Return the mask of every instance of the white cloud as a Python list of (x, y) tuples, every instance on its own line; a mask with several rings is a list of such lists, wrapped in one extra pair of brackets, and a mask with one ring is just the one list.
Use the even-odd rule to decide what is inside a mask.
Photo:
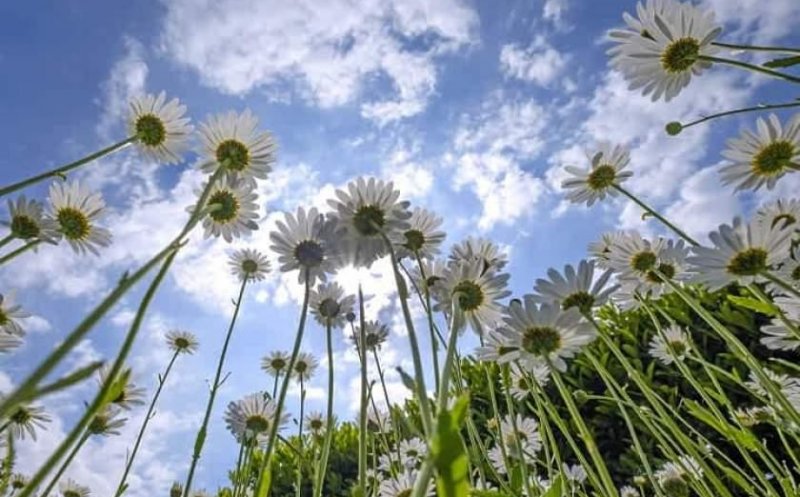
[(544, 0), (544, 3), (542, 13), (543, 18), (552, 22), (558, 25), (561, 23), (564, 13), (567, 11), (569, 4), (568, 0)]
[[(473, 42), (478, 20), (476, 14), (459, 0), (368, 2), (353, 3), (345, 0), (322, 2), (282, 0), (263, 1), (253, 0), (180, 0), (168, 2), (162, 39), (164, 50), (179, 63), (197, 71), (205, 83), (227, 93), (242, 95), (256, 88), (279, 89), (291, 83), (306, 100), (322, 107), (339, 106), (353, 101), (372, 86), (368, 83), (377, 75), (386, 77), (393, 88), (393, 96), (372, 98), (362, 105), (362, 115), (381, 124), (422, 112), (436, 86), (436, 58)], [(413, 50), (405, 41), (424, 37), (426, 48)]]
[(800, 11), (796, 0), (770, 0), (767, 4), (761, 0), (704, 0), (703, 4), (714, 11), (719, 22), (735, 25), (734, 31), (724, 32), (722, 38), (729, 43), (742, 43), (750, 41), (758, 43), (770, 43), (793, 32), (793, 28), (800, 23)]
[(470, 151), (479, 150), (495, 154), (505, 153), (521, 159), (531, 159), (539, 154), (544, 144), (543, 132), (547, 122), (547, 111), (533, 99), (517, 101), (506, 99), (503, 94), (494, 94), (487, 100), (482, 111), (473, 116), (464, 116), (463, 121), (456, 133), (454, 143), (456, 151)]
[(103, 139), (110, 141), (114, 130), (119, 123), (120, 119), (127, 115), (129, 109), (128, 105), (132, 97), (144, 92), (146, 79), (149, 72), (148, 66), (144, 60), (144, 46), (137, 40), (130, 37), (124, 37), (125, 55), (114, 64), (109, 77), (102, 85), (103, 99), (101, 103), (103, 111), (97, 126), (98, 135)]
[(542, 35), (535, 38), (527, 48), (521, 46), (517, 44), (507, 44), (502, 47), (500, 55), (500, 66), (504, 75), (542, 86), (547, 87), (561, 75), (570, 57), (563, 54), (550, 45)]

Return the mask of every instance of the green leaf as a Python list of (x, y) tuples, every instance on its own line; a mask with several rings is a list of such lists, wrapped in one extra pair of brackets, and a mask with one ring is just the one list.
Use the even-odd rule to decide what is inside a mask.
[(411, 391), (416, 392), (415, 380), (412, 376), (407, 373), (400, 367), (396, 367), (396, 369), (401, 378), (401, 380), (405, 387)]
[(559, 474), (554, 479), (550, 487), (541, 497), (562, 497), (562, 490), (564, 485), (563, 476)]
[(777, 308), (774, 305), (751, 298), (728, 295), (727, 299), (735, 305), (764, 314), (768, 316), (777, 316), (778, 314)]
[(800, 64), (800, 56), (790, 56), (788, 57), (783, 57), (771, 60), (763, 64), (763, 66), (771, 68), (779, 68), (790, 67), (795, 65)]
[(431, 453), (437, 473), (436, 483), (438, 497), (468, 497), (470, 488), (467, 453), (460, 435), (460, 430), (465, 420), (469, 404), (469, 397), (467, 393), (458, 398), (451, 410), (443, 409), (438, 413), (435, 433), (431, 445)]

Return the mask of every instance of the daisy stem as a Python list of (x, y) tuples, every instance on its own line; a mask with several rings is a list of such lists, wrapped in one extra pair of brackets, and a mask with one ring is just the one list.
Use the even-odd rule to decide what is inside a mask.
[(415, 251), (415, 256), (422, 279), (422, 284), (424, 289), (425, 305), (429, 328), (434, 372), (435, 387), (435, 391), (439, 393), (440, 387), (440, 383), (439, 376), (440, 372), (438, 360), (438, 343), (435, 335), (433, 317), (431, 309), (431, 299), (429, 287), (423, 264), (418, 252)]
[(505, 392), (504, 395), (506, 402), (507, 413), (514, 431), (514, 441), (515, 449), (519, 455), (521, 460), (520, 468), (526, 495), (534, 495), (530, 484), (530, 480), (528, 476), (528, 466), (524, 458), (525, 454), (523, 450), (519, 434), (520, 432), (516, 418), (516, 412), (513, 402), (509, 393), (510, 387), (509, 369), (507, 364), (503, 364), (501, 372), (501, 375)]
[(760, 105), (738, 109), (718, 113), (707, 116), (685, 124), (681, 124), (681, 129), (685, 129), (705, 122), (716, 118), (725, 117), (731, 115), (756, 111), (764, 111), (773, 109), (788, 108), (800, 106), (800, 101), (789, 102), (791, 103), (778, 104)]
[(224, 172), (220, 169), (212, 175), (195, 208), (189, 220), (177, 237), (165, 248), (132, 274), (125, 273), (113, 291), (101, 302), (92, 311), (61, 343), (20, 385), (15, 391), (0, 401), (0, 419), (22, 402), (33, 399), (39, 382), (47, 376), (60, 362), (128, 291), (151, 270), (155, 267), (165, 258), (174, 256), (184, 243), (184, 238), (194, 227), (204, 214), (203, 208), (210, 194), (211, 188)]
[(776, 71), (760, 66), (743, 62), (737, 60), (704, 55), (699, 55), (696, 59), (716, 63), (730, 65), (756, 72), (758, 72), (795, 83), (800, 83), (800, 77), (796, 77), (791, 75)]
[(43, 240), (39, 239), (35, 239), (19, 247), (5, 255), (0, 258), (0, 266), (8, 262), (18, 256), (37, 246)]
[(65, 459), (56, 473), (47, 486), (40, 495), (40, 497), (47, 497), (79, 451), (88, 439), (91, 433), (85, 432), (73, 449)]
[(0, 240), (0, 248), (1, 248), (6, 245), (12, 241), (16, 238), (14, 234), (10, 234), (5, 237), (1, 239)]
[(361, 285), (359, 284), (358, 291), (360, 328), (357, 345), (361, 352), (360, 392), (359, 429), (358, 475), (358, 484), (360, 493), (360, 497), (366, 496), (367, 454), (367, 370), (366, 343), (366, 329), (363, 293)]
[[(49, 472), (66, 453), (69, 448), (75, 443), (97, 413), (111, 401), (112, 386), (116, 385), (119, 374), (136, 338), (149, 306), (165, 276), (168, 272), (177, 253), (176, 249), (171, 251), (144, 294), (124, 341), (111, 367), (108, 371), (106, 380), (101, 387), (77, 424), (30, 480), (28, 485), (24, 488), (19, 497), (30, 497), (42, 482)], [(71, 338), (68, 337), (65, 342)]]
[(309, 273), (306, 269), (304, 276), (304, 296), (296, 335), (291, 357), (282, 382), (276, 405), (275, 421), (271, 425), (266, 448), (264, 452), (254, 495), (256, 497), (266, 497), (269, 491), (272, 456), (278, 435), (279, 425), (290, 381), (290, 372), (294, 370), (295, 364), (300, 351), (304, 333), (309, 301), (310, 288), (311, 284)]
[(725, 43), (721, 42), (712, 42), (711, 45), (735, 50), (765, 51), (768, 52), (795, 53), (800, 54), (800, 49), (796, 48), (782, 47), (758, 46)]
[(272, 397), (270, 397), (274, 400), (277, 393), (278, 380), (280, 376), (280, 372), (276, 372), (273, 384)]
[(790, 284), (785, 281), (781, 278), (773, 274), (768, 271), (764, 271), (760, 274), (771, 282), (780, 287), (785, 291), (792, 294), (796, 297), (800, 297), (800, 290), (796, 289)]
[(232, 475), (233, 485), (232, 497), (236, 497), (240, 484), (241, 479), (242, 465), (245, 449), (246, 443), (244, 437), (239, 445), (239, 450), (237, 459), (236, 468)]
[(334, 367), (333, 356), (332, 333), (332, 326), (329, 318), (326, 321), (326, 338), (328, 365), (328, 393), (326, 419), (326, 431), (320, 459), (320, 464), (316, 466), (316, 474), (313, 491), (313, 497), (321, 497), (328, 465), (328, 460), (333, 436), (334, 426), (333, 400), (334, 398)]
[[(379, 357), (375, 348), (372, 349), (372, 350), (375, 363), (384, 396), (388, 413), (392, 422), (392, 426), (396, 439), (400, 440), (400, 435), (398, 431), (399, 423), (399, 417), (392, 408), (392, 405), (389, 399), (388, 392), (385, 382), (385, 378), (383, 369), (380, 363)], [(400, 455), (398, 451), (398, 458)]]
[(694, 246), (699, 246), (700, 244), (695, 240), (677, 227), (653, 209), (644, 203), (620, 185), (614, 183), (613, 187), (618, 191), (638, 205), (649, 214), (653, 216), (679, 236)]
[(65, 165), (51, 170), (2, 188), (0, 188), (0, 198), (18, 190), (52, 177), (61, 176), (68, 172), (124, 147), (135, 140), (136, 136), (131, 136), (74, 162)]
[(207, 434), (207, 430), (216, 396), (221, 383), (220, 381), (231, 337), (235, 326), (242, 302), (248, 279), (244, 278), (240, 287), (234, 310), (226, 335), (218, 361), (217, 367), (214, 379), (211, 385), (211, 389), (202, 424), (196, 435), (191, 461), (186, 481), (184, 485), (184, 497), (188, 497), (190, 492), (195, 470), (201, 454)]
[(135, 442), (115, 493), (115, 497), (120, 497), (126, 490), (126, 479), (131, 469), (142, 439), (148, 425), (153, 416), (155, 406), (169, 374), (177, 358), (179, 351), (175, 351), (172, 356), (164, 372), (163, 376), (159, 374), (158, 385), (147, 411), (139, 431)]
[(304, 412), (306, 393), (305, 385), (302, 375), (299, 375), (300, 391), (300, 409), (298, 425), (298, 441), (297, 470), (296, 493), (296, 497), (300, 497), (303, 477), (304, 449), (303, 433), (304, 417)]

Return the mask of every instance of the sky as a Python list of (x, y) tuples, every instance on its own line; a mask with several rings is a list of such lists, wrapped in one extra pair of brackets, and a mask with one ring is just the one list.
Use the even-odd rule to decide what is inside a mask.
[[(250, 108), (278, 142), (277, 162), (268, 180), (259, 185), (260, 230), (230, 245), (195, 231), (154, 301), (130, 360), (136, 383), (151, 391), (170, 356), (162, 338), (169, 329), (189, 329), (200, 338), (200, 352), (177, 360), (129, 481), (131, 497), (165, 494), (173, 480), (183, 481), (238, 284), (227, 268), (227, 257), (235, 248), (254, 247), (268, 253), (268, 233), (282, 212), (313, 205), (323, 208), (335, 190), (361, 174), (393, 181), (406, 199), (443, 216), (447, 247), (469, 235), (490, 237), (510, 254), (511, 289), (518, 295), (531, 291), (534, 280), (547, 270), (585, 258), (587, 244), (605, 231), (623, 228), (654, 235), (665, 232), (631, 203), (619, 199), (589, 208), (565, 203), (560, 187), (564, 165), (586, 165), (586, 152), (601, 140), (630, 146), (633, 176), (628, 187), (698, 239), (736, 215), (747, 215), (759, 203), (798, 191), (797, 177), (785, 178), (775, 191), (736, 195), (718, 181), (724, 143), (756, 119), (751, 115), (732, 117), (667, 137), (663, 125), (747, 105), (788, 101), (797, 96), (783, 83), (735, 70), (714, 67), (669, 103), (653, 103), (628, 89), (624, 79), (608, 66), (606, 31), (622, 25), (622, 12), (633, 12), (635, 2), (583, 2), (576, 0), (190, 0), (115, 2), (96, 0), (55, 0), (39, 2), (5, 2), (0, 5), (1, 136), (0, 185), (64, 164), (125, 137), (128, 103), (135, 94), (163, 91), (185, 103), (195, 125), (214, 113)], [(128, 149), (88, 165), (73, 175), (102, 193), (109, 207), (102, 224), (111, 230), (115, 242), (98, 256), (77, 256), (65, 245), (41, 248), (0, 269), (0, 292), (15, 291), (19, 302), (35, 316), (25, 321), (28, 336), (22, 350), (0, 358), (0, 391), (9, 391), (113, 286), (121, 274), (147, 261), (181, 230), (202, 178), (191, 152), (179, 166), (154, 165)], [(259, 368), (260, 358), (271, 350), (289, 349), (296, 329), (302, 290), (295, 274), (272, 273), (265, 281), (248, 288), (226, 366), (230, 376), (220, 390), (195, 486), (212, 490), (223, 484), (238, 452), (221, 419), (227, 403), (272, 386), (271, 380)], [(729, 42), (798, 44), (800, 7), (792, 0), (730, 0), (703, 0), (724, 27), (722, 39)], [(409, 395), (393, 368), (411, 370), (406, 337), (386, 260), (367, 270), (346, 272), (336, 279), (352, 292), (360, 282), (368, 295), (367, 314), (388, 324), (393, 332), (381, 355), (393, 399)], [(103, 495), (111, 494), (144, 412), (140, 408), (131, 412), (122, 436), (89, 441), (65, 474)], [(19, 471), (34, 472), (68, 431), (96, 390), (95, 380), (42, 401), (53, 420), (36, 442), (19, 446)], [(69, 357), (59, 374), (116, 353), (142, 294), (142, 284), (120, 302)], [(336, 412), (345, 420), (358, 409), (358, 361), (344, 334), (335, 336)], [(309, 389), (307, 409), (324, 411), (325, 360)], [(324, 358), (324, 330), (309, 322), (303, 349)], [(46, 183), (24, 191), (30, 197), (45, 199)], [(296, 416), (298, 391), (292, 389), (288, 408)], [(475, 341), (467, 337), (461, 348), (468, 354)]]

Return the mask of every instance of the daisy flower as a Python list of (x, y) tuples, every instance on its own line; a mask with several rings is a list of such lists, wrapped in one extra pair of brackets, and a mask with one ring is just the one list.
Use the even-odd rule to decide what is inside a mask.
[[(386, 340), (389, 334), (389, 330), (387, 326), (376, 321), (369, 321), (365, 323), (365, 338), (366, 350), (380, 350), (381, 346)], [(355, 345), (361, 350), (360, 343), (360, 327), (356, 327), (356, 332), (352, 337)]]
[(285, 373), (289, 365), (290, 360), (290, 356), (287, 352), (281, 351), (273, 351), (263, 358), (262, 357), (261, 366), (262, 369), (271, 376), (277, 377)]
[(516, 364), (512, 364), (510, 370), (510, 384), (507, 392), (517, 401), (521, 402), (528, 398), (529, 395), (535, 391), (532, 382), (536, 382), (539, 386), (545, 386), (549, 382), (550, 374), (549, 367), (541, 365), (537, 366), (530, 371), (525, 370), (520, 366)]
[[(764, 373), (768, 378), (782, 393), (796, 410), (800, 411), (800, 378), (787, 376), (789, 375), (780, 374), (765, 368)], [(758, 377), (751, 371), (749, 378), (745, 385), (758, 395), (768, 398), (770, 397), (768, 390), (762, 385)]]
[[(410, 496), (417, 478), (417, 471), (407, 470), (400, 473), (393, 477), (381, 481), (378, 490), (378, 497), (406, 497)], [(430, 496), (434, 496), (434, 490), (430, 480), (428, 486), (423, 495)]]
[(396, 254), (400, 258), (408, 257), (414, 259), (417, 255), (422, 259), (427, 259), (435, 257), (439, 252), (439, 247), (445, 239), (446, 235), (444, 231), (438, 230), (444, 220), (431, 212), (420, 208), (415, 208), (408, 221), (410, 226), (403, 232), (404, 240), (398, 245)]
[(634, 487), (627, 485), (619, 488), (620, 497), (641, 497), (639, 491)]
[(249, 281), (262, 281), (270, 270), (270, 264), (265, 255), (254, 249), (241, 249), (234, 252), (229, 259), (229, 264), (232, 274), (236, 276), (240, 281), (248, 280)]
[(761, 223), (766, 224), (772, 228), (786, 229), (789, 228), (795, 231), (800, 230), (800, 224), (797, 223), (800, 221), (800, 200), (794, 199), (778, 199), (778, 200), (764, 205), (756, 212), (756, 219)]
[(58, 227), (58, 231), (66, 240), (77, 254), (83, 254), (90, 252), (98, 255), (98, 247), (105, 247), (110, 245), (112, 237), (109, 231), (96, 225), (96, 221), (99, 219), (105, 208), (105, 204), (100, 194), (89, 192), (88, 188), (76, 181), (70, 182), (57, 181), (52, 184), (49, 191), (50, 213)]
[(25, 487), (28, 483), (28, 478), (24, 475), (20, 473), (13, 473), (10, 480), (10, 485), (13, 490), (19, 490)]
[(308, 414), (305, 419), (305, 424), (312, 433), (319, 435), (323, 433), (327, 425), (326, 419), (322, 413), (318, 411), (315, 411)]
[(775, 410), (770, 407), (759, 407), (742, 408), (736, 409), (733, 414), (739, 423), (747, 427), (751, 427), (759, 424), (773, 421), (776, 416)]
[(387, 433), (391, 431), (391, 413), (385, 410), (378, 410), (373, 406), (367, 410), (367, 425), (370, 430), (378, 432)]
[(272, 231), (269, 235), (272, 244), (270, 248), (277, 253), (281, 271), (288, 272), (298, 269), (298, 281), (303, 284), (307, 272), (309, 285), (313, 285), (317, 279), (324, 282), (327, 278), (327, 274), (334, 272), (336, 245), (341, 233), (334, 218), (327, 218), (318, 212), (316, 208), (312, 208), (307, 211), (301, 207), (294, 213), (285, 213), (284, 221), (276, 221), (276, 231)]
[(770, 190), (774, 188), (778, 180), (788, 172), (795, 171), (800, 167), (800, 114), (796, 114), (784, 127), (776, 115), (772, 114), (766, 120), (761, 118), (756, 121), (757, 133), (744, 129), (739, 138), (728, 140), (726, 150), (721, 154), (733, 163), (721, 168), (722, 184), (736, 184), (736, 190), (752, 189), (757, 190), (764, 186)]
[(612, 56), (611, 63), (629, 80), (629, 88), (633, 90), (641, 89), (643, 95), (650, 95), (653, 102), (663, 97), (667, 102), (678, 95), (690, 82), (693, 75), (697, 76), (711, 66), (710, 62), (698, 60), (698, 57), (713, 55), (718, 49), (711, 44), (721, 31), (721, 27), (716, 25), (713, 12), (699, 8), (689, 3), (683, 3), (673, 0), (662, 0), (637, 5), (638, 19), (626, 14), (624, 18), (629, 29), (609, 31), (609, 38), (617, 44), (607, 52)]
[(166, 103), (166, 94), (162, 91), (158, 96), (148, 94), (135, 98), (131, 103), (131, 113), (128, 121), (129, 135), (135, 138), (134, 144), (146, 158), (155, 162), (170, 164), (176, 164), (181, 162), (180, 155), (187, 149), (193, 129), (188, 118), (183, 117), (186, 112), (186, 107), (175, 98)]
[(649, 344), (649, 355), (657, 359), (664, 365), (669, 365), (678, 360), (683, 360), (691, 345), (686, 331), (675, 325), (662, 329), (662, 333), (654, 335)]
[(589, 314), (594, 307), (602, 306), (608, 299), (609, 295), (616, 290), (617, 286), (607, 286), (612, 270), (605, 270), (595, 281), (594, 274), (595, 265), (593, 261), (581, 260), (576, 271), (572, 265), (565, 265), (563, 275), (553, 268), (548, 270), (548, 279), (537, 279), (534, 288), (534, 297), (540, 302), (559, 302), (563, 310), (575, 308), (584, 315)]
[(19, 347), (23, 344), (23, 340), (16, 336), (5, 333), (0, 333), (0, 353), (8, 353)]
[(200, 163), (201, 170), (210, 173), (222, 168), (230, 181), (245, 179), (248, 184), (255, 185), (255, 179), (265, 179), (270, 171), (275, 160), (276, 146), (270, 133), (258, 130), (258, 118), (248, 109), (239, 115), (234, 111), (209, 117), (206, 123), (201, 124), (199, 131), (202, 139), (201, 155), (204, 157)]
[(319, 364), (318, 360), (314, 356), (309, 353), (302, 352), (297, 355), (294, 365), (293, 374), (298, 380), (305, 382), (309, 380), (314, 374)]
[(409, 205), (408, 201), (399, 201), (400, 192), (395, 189), (392, 182), (386, 182), (372, 178), (366, 179), (361, 177), (347, 185), (347, 190), (336, 190), (336, 198), (328, 201), (329, 205), (335, 210), (350, 242), (347, 246), (351, 253), (349, 258), (358, 265), (370, 266), (373, 262), (387, 253), (388, 249), (381, 235), (386, 236), (395, 246), (406, 242), (404, 234), (410, 227), (408, 222), (411, 214), (408, 210)]
[[(258, 196), (252, 188), (245, 182), (231, 182), (226, 178), (222, 178), (213, 185), (206, 204), (209, 207), (215, 207), (202, 219), (206, 238), (213, 236), (217, 237), (222, 236), (225, 241), (230, 242), (235, 238), (244, 236), (259, 228), (256, 222), (259, 216), (257, 200)], [(194, 212), (194, 205), (187, 210)], [(198, 194), (207, 186), (203, 185)]]
[(474, 259), (470, 261), (461, 261), (450, 265), (447, 269), (440, 288), (433, 294), (437, 301), (436, 310), (451, 312), (454, 298), (458, 298), (458, 306), (464, 314), (467, 321), (476, 333), (481, 333), (482, 328), (489, 328), (493, 326), (501, 319), (502, 315), (500, 300), (510, 295), (510, 291), (506, 290), (509, 274), (498, 274), (494, 271), (484, 271), (485, 263), (480, 260)]
[(7, 226), (10, 230), (10, 234), (16, 238), (23, 240), (33, 240), (37, 239), (55, 244), (60, 237), (58, 230), (58, 226), (55, 221), (44, 213), (44, 208), (43, 204), (35, 200), (29, 200), (22, 194), (16, 201), (8, 200), (8, 207), (10, 216), (10, 220), (0, 222), (1, 225)]
[(182, 497), (183, 493), (183, 489), (182, 485), (178, 482), (176, 481), (175, 480), (170, 488), (170, 497)]
[(46, 423), (51, 421), (50, 416), (46, 414), (42, 407), (31, 405), (21, 405), (9, 416), (8, 420), (3, 423), (8, 423), (8, 428), (15, 439), (24, 439), (27, 433), (34, 440), (36, 440), (36, 429), (44, 429)]
[(355, 303), (355, 297), (352, 295), (345, 296), (343, 288), (336, 282), (318, 284), (316, 289), (311, 291), (309, 298), (309, 303), (312, 314), (319, 324), (326, 327), (329, 323), (332, 328), (340, 328), (344, 326), (346, 319), (346, 315), (353, 310)]
[(587, 472), (581, 464), (569, 465), (563, 462), (562, 467), (562, 473), (567, 481), (579, 484), (579, 485), (584, 483), (588, 476)]
[(641, 281), (649, 277), (657, 277), (654, 270), (659, 269), (659, 256), (665, 242), (662, 238), (652, 241), (645, 239), (637, 232), (631, 232), (616, 241), (609, 254), (608, 265), (615, 271), (619, 273), (619, 279)]
[[(800, 291), (800, 249), (795, 249), (793, 257), (784, 261), (781, 265), (779, 270), (775, 271), (775, 275), (796, 289)], [(772, 282), (767, 285), (773, 292), (784, 293), (787, 291), (782, 287)]]
[[(122, 385), (116, 397), (111, 400), (111, 403), (125, 410), (130, 410), (134, 405), (144, 405), (146, 390), (143, 388), (139, 388), (133, 383), (130, 380), (132, 373), (131, 368), (123, 368), (112, 382), (116, 382), (122, 381)], [(101, 387), (108, 381), (112, 366), (107, 364), (102, 367), (99, 372), (99, 386)]]
[(521, 303), (513, 303), (506, 308), (506, 314), (504, 318), (505, 326), (499, 327), (491, 333), (502, 336), (502, 342), (506, 344), (505, 349), (500, 351), (497, 361), (501, 363), (518, 360), (527, 367), (534, 368), (544, 366), (551, 366), (562, 372), (566, 370), (566, 359), (573, 357), (595, 338), (595, 332), (591, 324), (585, 322), (576, 310), (563, 311), (557, 304), (538, 304), (532, 295), (524, 295)]
[[(229, 430), (240, 443), (255, 440), (262, 444), (267, 443), (267, 437), (276, 419), (277, 407), (273, 400), (264, 392), (258, 392), (248, 395), (238, 401), (229, 403), (224, 418)], [(279, 426), (285, 424), (288, 419), (288, 415), (284, 413), (279, 421)]]
[(800, 321), (800, 300), (796, 297), (779, 296), (774, 299), (774, 304), (788, 317), (796, 321)]
[(23, 310), (21, 306), (15, 302), (15, 294), (12, 292), (5, 294), (0, 294), (0, 333), (4, 333), (21, 337), (26, 333), (18, 321), (32, 316), (27, 311)]
[(519, 459), (523, 459), (525, 455), (533, 455), (541, 449), (542, 443), (538, 422), (534, 418), (528, 417), (523, 417), (518, 413), (513, 420), (507, 415), (500, 421), (500, 430), (507, 453), (507, 455), (517, 453), (517, 439), (522, 447), (524, 455)]
[(175, 352), (190, 354), (192, 354), (199, 348), (199, 342), (196, 336), (190, 332), (179, 330), (172, 330), (166, 333), (166, 341), (169, 348)]
[(684, 472), (682, 467), (672, 462), (667, 462), (660, 469), (656, 471), (654, 475), (659, 484), (667, 495), (682, 496), (688, 496), (690, 491), (687, 483), (684, 478)]
[(628, 236), (628, 233), (623, 231), (619, 231), (615, 232), (610, 232), (602, 234), (600, 240), (592, 242), (588, 245), (588, 250), (591, 256), (593, 257), (596, 267), (603, 269), (608, 269), (609, 267), (608, 263), (610, 254), (614, 246), (621, 240)]
[[(792, 331), (782, 320), (775, 318), (770, 324), (762, 327), (761, 331), (763, 335), (759, 342), (770, 350), (781, 350), (790, 351), (800, 348), (800, 340), (797, 335), (797, 333)], [(800, 329), (800, 323), (789, 321), (796, 329)]]
[(398, 450), (402, 459), (406, 464), (408, 466), (416, 466), (416, 463), (420, 463), (427, 457), (428, 451), (427, 445), (418, 436), (410, 439), (401, 440), (398, 446)]
[(743, 223), (739, 218), (735, 218), (732, 225), (722, 225), (708, 236), (715, 247), (693, 247), (694, 255), (687, 259), (693, 270), (692, 281), (706, 284), (712, 291), (735, 282), (744, 285), (764, 280), (763, 273), (788, 257), (791, 242), (790, 233), (786, 230), (774, 229), (757, 222)]
[(624, 171), (630, 162), (630, 157), (628, 149), (621, 145), (612, 146), (608, 143), (601, 143), (595, 153), (589, 157), (590, 167), (586, 169), (570, 166), (564, 168), (572, 177), (563, 181), (561, 187), (566, 190), (566, 198), (575, 203), (585, 203), (591, 207), (595, 202), (604, 200), (608, 196), (615, 196), (619, 193), (614, 187), (622, 183), (634, 174), (630, 171)]
[(80, 485), (75, 481), (69, 478), (64, 480), (59, 483), (59, 489), (61, 493), (62, 497), (88, 497), (90, 494), (90, 490), (88, 487)]
[(94, 435), (104, 436), (119, 435), (119, 431), (125, 424), (128, 418), (120, 418), (121, 410), (115, 405), (107, 405), (104, 409), (95, 415), (87, 428), (87, 432)]
[(483, 262), (483, 272), (494, 270), (498, 271), (503, 269), (508, 262), (508, 256), (497, 244), (485, 238), (480, 238), (468, 237), (468, 238), (454, 245), (449, 256), (449, 263), (451, 264), (463, 261), (470, 262), (476, 260)]

